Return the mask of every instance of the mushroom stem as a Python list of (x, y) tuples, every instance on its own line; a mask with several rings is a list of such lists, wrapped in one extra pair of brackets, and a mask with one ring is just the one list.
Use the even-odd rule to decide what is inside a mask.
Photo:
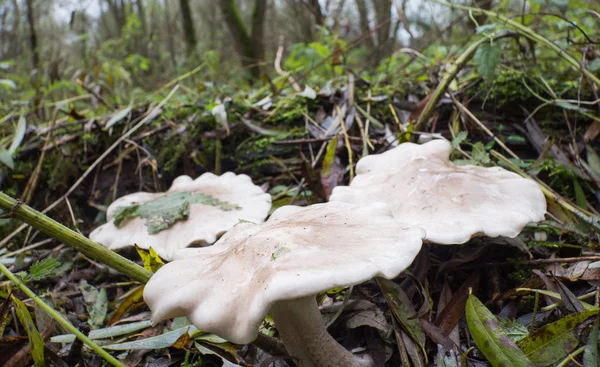
[(324, 366), (335, 367), (365, 367), (354, 355), (336, 342), (326, 330), (314, 296), (277, 302), (270, 310), (270, 314), (273, 319), (286, 348), (291, 356), (298, 358), (300, 367), (320, 367)]

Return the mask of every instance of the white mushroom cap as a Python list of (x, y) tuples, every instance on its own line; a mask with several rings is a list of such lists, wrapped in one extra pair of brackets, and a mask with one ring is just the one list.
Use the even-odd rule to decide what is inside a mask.
[[(164, 260), (170, 260), (174, 252), (195, 243), (204, 243), (211, 244), (222, 234), (242, 220), (260, 224), (264, 221), (271, 207), (271, 196), (254, 184), (249, 176), (227, 172), (220, 176), (207, 172), (194, 180), (188, 176), (181, 176), (175, 179), (169, 190), (163, 193), (153, 193), (141, 192), (127, 195), (118, 199), (109, 206), (107, 212), (107, 223), (94, 230), (89, 237), (111, 249), (117, 249), (135, 244), (144, 249), (153, 248)], [(148, 203), (175, 193), (185, 193), (187, 192), (199, 195), (204, 194), (209, 199), (216, 199), (214, 203), (208, 204), (198, 202), (189, 204), (188, 220), (179, 220), (167, 228), (156, 233), (150, 233), (147, 219), (136, 217), (123, 221), (118, 228), (115, 224), (115, 216), (122, 208), (144, 203)]]
[(425, 228), (428, 241), (442, 244), (461, 244), (478, 235), (516, 237), (526, 224), (543, 220), (546, 210), (546, 203), (543, 193), (535, 182), (499, 167), (457, 166), (450, 161), (451, 144), (445, 140), (434, 140), (421, 145), (405, 143), (382, 154), (365, 156), (357, 163), (356, 176), (349, 186), (338, 186), (333, 191), (330, 201), (340, 201), (362, 205), (380, 201), (390, 205), (395, 216), (405, 224)]
[(403, 228), (393, 217), (388, 207), (382, 204), (360, 207), (344, 203), (324, 203), (305, 207), (285, 206), (275, 211), (268, 221), (260, 225), (245, 223), (238, 224), (211, 247), (179, 250), (173, 261), (164, 266), (151, 278), (144, 291), (144, 299), (152, 311), (152, 322), (184, 315), (201, 330), (214, 333), (235, 343), (245, 344), (255, 340), (260, 325), (271, 307), (277, 302), (311, 296), (328, 289), (361, 283), (375, 276), (393, 278), (410, 265), (421, 248), (424, 232), (420, 229)]

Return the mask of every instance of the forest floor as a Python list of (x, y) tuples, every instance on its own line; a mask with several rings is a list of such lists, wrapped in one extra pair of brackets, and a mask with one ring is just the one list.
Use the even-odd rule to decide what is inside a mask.
[[(206, 172), (220, 174), (231, 171), (246, 174), (273, 197), (273, 209), (290, 204), (303, 206), (327, 201), (334, 186), (349, 184), (350, 170), (363, 155), (380, 153), (407, 142), (443, 137), (453, 142), (452, 159), (486, 167), (499, 166), (533, 179), (544, 189), (549, 211), (544, 222), (528, 225), (517, 238), (477, 238), (461, 246), (425, 245), (412, 266), (397, 279), (383, 285), (374, 281), (324, 294), (324, 312), (346, 304), (346, 308), (328, 331), (345, 346), (368, 350), (377, 366), (428, 365), (446, 366), (508, 365), (503, 353), (524, 354), (534, 366), (567, 365), (598, 366), (598, 315), (600, 311), (600, 247), (598, 243), (600, 199), (599, 121), (593, 106), (579, 107), (580, 83), (549, 81), (548, 89), (562, 91), (545, 104), (522, 87), (523, 74), (502, 70), (492, 86), (481, 80), (467, 79), (436, 101), (425, 125), (418, 124), (437, 82), (413, 80), (374, 82), (344, 73), (321, 85), (295, 91), (270, 87), (228, 94), (209, 85), (192, 89), (181, 78), (152, 93), (145, 101), (119, 107), (84, 85), (81, 93), (55, 102), (40, 101), (28, 116), (8, 115), (1, 120), (5, 140), (15, 145), (14, 158), (3, 156), (3, 163), (13, 168), (0, 171), (0, 189), (85, 236), (105, 221), (107, 205), (132, 191), (163, 192), (180, 175), (198, 176)], [(126, 365), (248, 366), (260, 360), (284, 366), (283, 359), (270, 360), (256, 345), (236, 346), (210, 334), (189, 332), (189, 325), (180, 319), (151, 326), (148, 309), (141, 297), (142, 284), (12, 218), (8, 209), (0, 223), (0, 261), (38, 296)], [(41, 349), (48, 365), (104, 365), (100, 355), (79, 343), (8, 279), (0, 278), (0, 366), (24, 366), (36, 362)], [(483, 321), (484, 335), (473, 333), (464, 314)], [(139, 253), (132, 249), (121, 254), (144, 265)], [(275, 327), (267, 321), (262, 332), (276, 337)], [(93, 112), (103, 104), (103, 114)]]

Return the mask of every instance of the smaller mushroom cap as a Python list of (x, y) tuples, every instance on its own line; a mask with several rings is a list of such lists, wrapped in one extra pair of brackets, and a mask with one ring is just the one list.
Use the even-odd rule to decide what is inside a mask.
[(338, 186), (333, 191), (330, 201), (340, 201), (361, 205), (365, 205), (377, 201), (385, 202), (402, 222), (425, 229), (429, 241), (441, 244), (461, 244), (478, 235), (516, 237), (527, 223), (543, 221), (546, 210), (546, 203), (543, 193), (535, 182), (499, 167), (457, 166), (449, 160), (451, 145), (447, 140), (434, 140), (421, 145), (406, 143), (381, 154), (365, 156), (357, 163), (356, 176), (349, 186)]
[(150, 280), (144, 290), (144, 299), (152, 311), (152, 319), (154, 323), (164, 319), (185, 316), (199, 329), (216, 334), (235, 343), (243, 344), (251, 342), (256, 338), (260, 324), (274, 303), (313, 295), (332, 288), (357, 284), (377, 276), (392, 278), (409, 266), (421, 248), (424, 232), (420, 229), (403, 228), (393, 217), (388, 207), (383, 204), (360, 207), (344, 203), (326, 203), (303, 207), (287, 206), (277, 209), (265, 223), (259, 225), (247, 223), (238, 224), (211, 247), (180, 249), (173, 261), (162, 267)]
[[(174, 252), (195, 243), (204, 243), (211, 244), (222, 234), (230, 229), (241, 220), (256, 223), (263, 223), (271, 207), (271, 197), (259, 187), (253, 184), (250, 177), (227, 172), (220, 176), (209, 173), (204, 174), (194, 180), (188, 176), (181, 176), (175, 179), (169, 190), (163, 193), (153, 193), (141, 192), (127, 195), (116, 200), (107, 209), (107, 223), (94, 230), (89, 237), (94, 241), (98, 242), (111, 249), (117, 249), (135, 244), (144, 249), (153, 248), (164, 260), (170, 260)], [(147, 211), (146, 215), (125, 216), (122, 222), (115, 222), (131, 208), (138, 204), (146, 205)]]

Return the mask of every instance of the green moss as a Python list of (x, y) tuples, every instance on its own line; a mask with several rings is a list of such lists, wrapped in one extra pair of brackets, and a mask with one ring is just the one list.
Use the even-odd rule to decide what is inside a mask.
[[(523, 80), (537, 94), (545, 98), (551, 99), (553, 98), (546, 87), (539, 80), (538, 76), (530, 73), (525, 73), (519, 70), (510, 68), (500, 70), (495, 79), (492, 81), (482, 83), (473, 91), (485, 98), (495, 100), (499, 107), (509, 102), (520, 101), (524, 101), (531, 98), (537, 98), (524, 86)], [(578, 84), (577, 80), (570, 80), (564, 81), (556, 79), (549, 79), (544, 76), (544, 80), (559, 98), (576, 98), (578, 91)]]
[(299, 128), (294, 128), (288, 133), (274, 137), (260, 137), (248, 140), (241, 144), (236, 150), (234, 159), (242, 166), (252, 163), (272, 155), (279, 155), (292, 152), (298, 148), (294, 145), (278, 145), (273, 143), (283, 140), (288, 140), (297, 139), (305, 137), (307, 133), (306, 130)]
[(158, 160), (163, 170), (167, 172), (172, 172), (179, 166), (182, 161), (181, 158), (186, 151), (185, 139), (181, 139), (178, 135), (173, 135), (164, 143), (160, 144), (159, 150)]
[(524, 73), (518, 70), (512, 69), (504, 69), (499, 72), (490, 89), (490, 82), (481, 83), (479, 92), (482, 93), (488, 99), (495, 100), (500, 106), (510, 101), (525, 100), (532, 97), (531, 93), (527, 90), (523, 84)]
[(529, 267), (527, 266), (515, 266), (514, 270), (510, 273), (508, 275), (508, 279), (515, 283), (516, 284), (521, 284), (523, 283), (531, 277), (531, 271)]

